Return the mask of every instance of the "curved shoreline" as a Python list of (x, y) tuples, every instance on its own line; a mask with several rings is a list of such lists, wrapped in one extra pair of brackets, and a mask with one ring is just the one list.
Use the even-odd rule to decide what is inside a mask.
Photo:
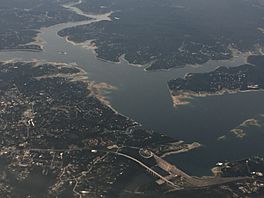
[[(76, 42), (72, 40), (69, 39), (69, 36), (64, 36), (64, 37), (59, 35), (59, 36), (64, 38), (66, 42), (67, 42), (75, 46), (79, 46), (85, 49), (92, 50), (93, 53), (97, 59), (106, 62), (114, 64), (120, 64), (124, 62), (130, 66), (139, 68), (143, 68), (144, 71), (149, 72), (158, 72), (163, 71), (167, 72), (187, 67), (193, 67), (193, 68), (197, 67), (201, 67), (205, 64), (209, 64), (211, 61), (228, 62), (235, 60), (238, 58), (242, 58), (244, 59), (243, 63), (246, 63), (247, 61), (248, 56), (253, 55), (257, 55), (250, 51), (246, 52), (238, 51), (240, 50), (234, 50), (233, 48), (233, 54), (231, 58), (229, 59), (223, 59), (215, 60), (211, 59), (206, 62), (202, 64), (186, 64), (181, 66), (177, 66), (165, 69), (158, 69), (148, 70), (148, 69), (153, 61), (150, 62), (145, 64), (135, 64), (131, 63), (126, 59), (125, 58), (125, 54), (122, 55), (118, 57), (119, 62), (109, 60), (99, 57), (97, 51), (96, 53), (97, 46), (93, 47), (91, 47), (92, 42), (96, 41), (94, 39), (90, 40), (87, 40), (83, 42)], [(114, 12), (109, 12), (111, 13), (107, 13), (108, 17), (109, 16)], [(98, 20), (100, 21), (96, 21), (94, 22), (99, 22), (104, 20)], [(73, 27), (77, 27), (78, 25), (77, 26), (73, 26)], [(87, 25), (90, 24), (89, 22)]]
[[(238, 49), (237, 49), (230, 47), (228, 48), (231, 50), (232, 54), (231, 58), (227, 59), (220, 59), (218, 60), (210, 59), (202, 64), (190, 64), (180, 65), (168, 68), (154, 69), (150, 69), (150, 70), (147, 68), (151, 67), (151, 63), (156, 61), (151, 61), (145, 64), (134, 64), (125, 59), (125, 54), (122, 54), (122, 55), (118, 57), (119, 62), (109, 60), (98, 56), (97, 52), (94, 50), (98, 49), (96, 45), (95, 48), (88, 46), (92, 43), (91, 42), (95, 41), (94, 39), (90, 40), (87, 40), (83, 42), (77, 42), (68, 38), (70, 36), (62, 36), (66, 41), (74, 45), (76, 45), (87, 49), (92, 50), (98, 60), (115, 64), (119, 64), (123, 61), (129, 65), (135, 67), (139, 67), (144, 69), (144, 71), (170, 71), (176, 69), (183, 68), (188, 66), (193, 67), (201, 67), (202, 65), (210, 63), (212, 61), (231, 61), (235, 59), (240, 57), (244, 58), (244, 63), (246, 63), (246, 60), (248, 56), (253, 55), (257, 55), (257, 53), (249, 50), (245, 52), (243, 52)], [(107, 13), (101, 14), (95, 15), (97, 14), (87, 14), (82, 11), (82, 10), (74, 6), (81, 4), (82, 0), (77, 1), (79, 2), (74, 3), (74, 2), (68, 5), (63, 5), (63, 7), (67, 8), (72, 11), (79, 15), (89, 17), (97, 22), (103, 21), (104, 20), (111, 21), (113, 20), (109, 17), (115, 12), (112, 11)], [(97, 20), (99, 15), (100, 16), (106, 16), (106, 18), (105, 19)], [(79, 26), (80, 25), (76, 25), (75, 27)], [(86, 25), (88, 24), (84, 24), (82, 25)]]
[[(38, 41), (41, 42), (41, 49), (43, 50), (35, 50), (37, 51), (22, 49), (12, 49), (0, 50), (3, 52), (40, 52), (45, 51), (45, 46), (47, 43), (44, 38), (41, 37), (42, 32), (46, 29), (51, 28), (63, 26), (56, 31), (56, 35), (61, 38), (64, 38), (64, 41), (73, 45), (82, 47), (87, 49), (86, 42), (82, 43), (79, 44), (69, 40), (67, 37), (63, 37), (59, 36), (58, 32), (62, 30), (67, 28), (74, 27), (82, 25), (86, 25), (91, 23), (95, 23), (101, 21), (111, 21), (111, 18), (109, 16), (113, 13), (112, 11), (107, 13), (101, 14), (87, 14), (83, 12), (83, 11), (76, 7), (74, 7), (82, 2), (82, 0), (77, 1), (79, 2), (74, 2), (67, 4), (61, 5), (64, 7), (75, 13), (88, 18), (87, 20), (74, 22), (76, 21), (71, 21), (54, 25), (47, 27), (43, 27), (39, 29), (37, 35), (33, 38), (34, 42)], [(102, 88), (100, 91), (95, 85), (96, 92), (98, 92), (93, 95), (105, 105), (117, 114), (118, 114), (135, 122), (138, 126), (142, 125), (127, 116), (119, 112), (109, 104), (111, 103), (107, 101), (107, 97), (102, 94), (98, 95), (98, 93), (102, 91)], [(76, 63), (76, 68), (80, 70), (82, 73), (86, 75), (88, 80), (88, 72), (87, 72), (78, 65)], [(35, 59), (31, 61), (22, 61), (23, 62), (32, 62), (32, 61), (38, 63), (45, 62), (42, 60), (37, 60)], [(67, 63), (63, 63), (53, 62), (48, 61), (44, 63), (56, 64), (55, 65), (59, 64), (63, 64), (68, 65)], [(96, 83), (93, 81), (88, 81), (93, 85), (99, 84), (101, 83)], [(16, 60), (14, 59), (15, 60), (10, 60), (5, 62), (11, 62)], [(89, 86), (91, 86), (90, 83)], [(103, 83), (105, 82), (100, 82)]]

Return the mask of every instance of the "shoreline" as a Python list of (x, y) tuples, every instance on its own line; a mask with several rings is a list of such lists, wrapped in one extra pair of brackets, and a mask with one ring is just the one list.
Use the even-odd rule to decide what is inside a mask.
[[(243, 59), (243, 64), (247, 63), (247, 60), (248, 56), (253, 55), (258, 55), (254, 53), (249, 51), (247, 52), (242, 52), (238, 50), (236, 50), (240, 52), (237, 54), (236, 52), (236, 55), (229, 59), (225, 59), (215, 60), (211, 59), (206, 62), (203, 64), (187, 64), (165, 69), (154, 69), (148, 70), (148, 69), (153, 61), (145, 64), (135, 64), (131, 63), (126, 59), (125, 58), (125, 54), (122, 55), (118, 57), (119, 62), (109, 60), (99, 57), (97, 52), (95, 50), (99, 48), (95, 45), (95, 46), (90, 45), (94, 42), (97, 42), (93, 39), (91, 40), (87, 40), (83, 42), (76, 42), (72, 40), (69, 39), (69, 36), (63, 36), (64, 40), (69, 43), (75, 46), (78, 46), (88, 50), (92, 50), (92, 52), (98, 60), (109, 63), (114, 64), (120, 64), (123, 62), (127, 64), (132, 67), (141, 68), (146, 72), (167, 72), (179, 69), (182, 69), (186, 67), (199, 68), (204, 66), (204, 64), (211, 64), (209, 63), (213, 61), (220, 62), (229, 62), (234, 61), (240, 58)], [(94, 22), (99, 22), (102, 20), (97, 21), (96, 19)], [(92, 20), (91, 23), (93, 23)], [(77, 26), (72, 26), (75, 27)]]
[[(113, 11), (102, 14), (86, 14), (82, 12), (79, 8), (73, 6), (78, 4), (82, 2), (82, 0), (77, 1), (79, 2), (73, 2), (68, 5), (66, 5), (66, 9), (68, 9), (73, 12), (82, 16), (86, 16), (88, 18), (87, 20), (79, 21), (70, 21), (63, 23), (56, 24), (48, 27), (41, 27), (38, 31), (37, 35), (33, 38), (33, 42), (38, 41), (42, 42), (42, 44), (43, 44), (41, 48), (43, 50), (34, 50), (32, 51), (35, 52), (40, 52), (44, 50), (47, 43), (41, 36), (42, 33), (44, 29), (61, 26), (69, 24), (69, 26), (61, 28), (60, 29), (56, 31), (56, 35), (61, 38), (64, 38), (65, 42), (67, 42), (73, 45), (74, 45), (86, 48), (86, 49), (91, 50), (90, 46), (87, 48), (86, 42), (80, 43), (76, 43), (73, 41), (71, 41), (67, 38), (59, 36), (58, 33), (60, 31), (67, 28), (90, 24), (90, 23), (94, 23), (106, 20), (107, 21), (111, 21), (110, 15), (111, 16), (113, 12)], [(76, 64), (77, 63), (62, 63), (33, 59), (29, 61), (27, 61), (16, 59), (13, 60), (3, 61), (0, 60), (0, 62), (35, 62), (36, 64), (45, 63), (49, 64), (69, 66), (71, 64), (71, 69), (74, 64), (74, 68), (77, 68), (82, 74), (80, 75), (86, 75), (90, 87), (90, 83), (96, 84), (105, 83), (103, 82), (98, 83), (88, 80), (88, 72), (81, 68), (81, 66)], [(93, 96), (96, 97), (100, 102), (112, 110), (113, 112), (133, 121), (139, 126), (141, 126), (141, 124), (137, 122), (125, 115), (119, 112), (114, 108), (113, 108), (109, 102), (107, 102), (107, 97), (102, 94), (103, 95), (99, 95), (97, 94)], [(23, 51), (27, 51), (31, 52), (32, 50), (20, 49), (7, 49), (3, 50), (0, 50), (0, 52), (3, 51), (9, 52)], [(105, 98), (106, 100), (102, 100), (102, 98)], [(94, 53), (96, 54), (96, 53), (93, 48)], [(73, 23), (75, 24), (70, 24)]]
[[(211, 59), (202, 64), (190, 64), (180, 65), (165, 69), (152, 69), (148, 70), (151, 66), (151, 64), (156, 61), (154, 60), (149, 62), (145, 64), (134, 64), (125, 59), (125, 53), (118, 57), (118, 61), (114, 61), (108, 60), (104, 58), (99, 57), (97, 52), (95, 50), (99, 48), (97, 46), (93, 47), (90, 46), (92, 42), (96, 42), (95, 39), (89, 40), (87, 40), (83, 42), (78, 42), (69, 39), (69, 36), (59, 36), (65, 39), (65, 41), (73, 45), (78, 46), (79, 46), (85, 49), (92, 50), (93, 54), (95, 54), (96, 58), (99, 60), (110, 63), (115, 64), (119, 64), (123, 62), (123, 61), (129, 65), (129, 66), (141, 68), (148, 72), (169, 71), (186, 67), (203, 67), (204, 64), (210, 64), (211, 61), (219, 61), (226, 62), (235, 60), (238, 58), (242, 58), (244, 59), (243, 63), (247, 63), (247, 57), (251, 55), (257, 55), (257, 53), (249, 50), (245, 52), (243, 52), (238, 49), (230, 47), (229, 48), (232, 52), (232, 57), (228, 59), (221, 59), (217, 60)], [(64, 5), (64, 7), (66, 6), (66, 8), (71, 10), (71, 11), (81, 15), (82, 16), (90, 17), (91, 21), (87, 24), (83, 24), (83, 25), (87, 25), (91, 23), (98, 22), (106, 20), (108, 21), (112, 21), (113, 20), (109, 17), (115, 12), (112, 11), (107, 13), (101, 14), (87, 14), (85, 13), (80, 9), (74, 6), (79, 4), (83, 2), (80, 0), (78, 2), (70, 4), (70, 5)], [(103, 19), (99, 19), (98, 16), (104, 17), (105, 16), (107, 18)], [(77, 26), (73, 26), (71, 27), (76, 27), (80, 25), (75, 25)], [(57, 33), (58, 34), (59, 30)]]
[(2, 49), (1, 48), (0, 53), (3, 52), (18, 52), (22, 51), (29, 52), (41, 52), (44, 50), (40, 49), (42, 50), (32, 49), (25, 49), (21, 48), (23, 49), (17, 48), (13, 49)]
[[(163, 158), (168, 156), (175, 155), (181, 153), (185, 153), (199, 148), (203, 147), (203, 145), (197, 142), (189, 143), (190, 144), (183, 142), (185, 141), (179, 141), (182, 143), (179, 143), (184, 145), (186, 146), (178, 150), (172, 151), (174, 150), (166, 152), (159, 157)], [(178, 146), (180, 145), (175, 145)]]
[(185, 101), (189, 99), (190, 100), (197, 98), (209, 97), (214, 96), (218, 96), (225, 95), (242, 93), (253, 92), (259, 92), (264, 91), (264, 89), (260, 89), (244, 90), (233, 90), (223, 89), (225, 90), (214, 92), (216, 93), (202, 92), (198, 93), (190, 91), (181, 91), (177, 92), (180, 94), (175, 94), (173, 90), (170, 90), (168, 87), (172, 100), (172, 102), (175, 109), (178, 106), (187, 105), (191, 103), (190, 101)]
[[(76, 42), (72, 40), (69, 39), (69, 36), (63, 36), (64, 40), (69, 43), (75, 46), (78, 46), (88, 50), (92, 50), (92, 52), (98, 60), (109, 63), (114, 64), (120, 64), (124, 62), (130, 66), (138, 68), (143, 68), (144, 71), (149, 72), (163, 72), (163, 71), (167, 72), (187, 67), (198, 68), (203, 67), (204, 64), (210, 64), (211, 61), (228, 62), (236, 60), (239, 58), (243, 58), (244, 59), (243, 63), (247, 63), (247, 58), (251, 55), (257, 55), (250, 51), (246, 52), (242, 52), (236, 49), (236, 53), (229, 59), (225, 59), (215, 60), (211, 59), (206, 62), (203, 64), (187, 64), (166, 69), (158, 69), (148, 70), (148, 69), (153, 61), (145, 64), (135, 64), (131, 63), (126, 59), (125, 58), (125, 54), (122, 54), (122, 55), (118, 57), (119, 62), (109, 60), (99, 57), (97, 52), (95, 50), (99, 48), (96, 45), (92, 46), (92, 42), (96, 42), (95, 39), (87, 40), (83, 42)], [(94, 22), (99, 22), (102, 20), (96, 21), (98, 20), (94, 19)], [(60, 37), (62, 37), (58, 35), (59, 30), (56, 34)], [(108, 13), (105, 14), (111, 14), (112, 12)], [(93, 23), (92, 20), (91, 23)], [(75, 27), (77, 26), (72, 26)]]
[(103, 82), (98, 83), (94, 81), (89, 80), (89, 78), (88, 74), (85, 70), (81, 68), (81, 66), (74, 63), (53, 62), (49, 61), (37, 60), (38, 59), (28, 61), (22, 60), (11, 59), (7, 61), (1, 61), (0, 59), (0, 63), (6, 64), (18, 62), (25, 63), (32, 63), (34, 67), (44, 64), (49, 64), (58, 67), (74, 68), (78, 70), (79, 72), (75, 74), (69, 74), (61, 75), (63, 74), (57, 75), (58, 74), (53, 75), (49, 75), (43, 76), (35, 79), (49, 78), (62, 77), (67, 78), (72, 81), (81, 81), (87, 84), (87, 88), (91, 91), (91, 96), (95, 97), (104, 105), (111, 109), (113, 112), (133, 121), (133, 122), (137, 123), (137, 126), (142, 126), (141, 124), (127, 116), (119, 112), (111, 106), (111, 105), (107, 98), (102, 92), (107, 91), (116, 90), (118, 89), (110, 84)]
[[(144, 71), (149, 72), (169, 71), (178, 69), (186, 67), (203, 67), (204, 64), (210, 64), (211, 61), (222, 61), (224, 62), (236, 60), (238, 58), (244, 58), (244, 63), (248, 62), (247, 61), (247, 57), (253, 54), (255, 54), (251, 51), (243, 52), (238, 49), (237, 49), (230, 47), (230, 49), (232, 52), (232, 57), (229, 59), (223, 59), (215, 60), (211, 59), (206, 62), (203, 64), (187, 64), (165, 69), (154, 69), (148, 70), (148, 69), (153, 61), (145, 64), (134, 64), (125, 59), (125, 54), (122, 55), (118, 57), (119, 62), (109, 60), (99, 57), (96, 51), (98, 48), (97, 46), (93, 47), (90, 46), (92, 42), (96, 42), (95, 41), (94, 39), (85, 41), (83, 42), (76, 42), (72, 40), (70, 40), (68, 36), (63, 37), (64, 38), (66, 42), (76, 46), (79, 46), (85, 49), (92, 50), (93, 53), (98, 60), (113, 64), (121, 64), (123, 60), (126, 63), (130, 66), (139, 68), (143, 68)], [(109, 17), (115, 12), (112, 11), (107, 13), (101, 14), (88, 14), (84, 13), (81, 9), (73, 6), (75, 6), (82, 3), (82, 0), (77, 1), (76, 3), (72, 2), (71, 4), (67, 5), (62, 5), (66, 8), (77, 14), (91, 18), (91, 20), (86, 24), (82, 24), (84, 25), (88, 25), (88, 24), (102, 21), (107, 20), (107, 21), (111, 21), (113, 20)], [(60, 30), (56, 33), (59, 37), (58, 32), (62, 30)], [(77, 26), (73, 26), (71, 27), (76, 27), (80, 25), (75, 25)]]

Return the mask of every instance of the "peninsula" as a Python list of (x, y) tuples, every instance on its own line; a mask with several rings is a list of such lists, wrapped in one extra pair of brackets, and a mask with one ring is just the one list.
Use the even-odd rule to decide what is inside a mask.
[(220, 67), (213, 71), (208, 73), (190, 73), (186, 74), (184, 78), (180, 78), (168, 81), (168, 86), (175, 106), (184, 104), (188, 104), (190, 98), (195, 97), (201, 97), (211, 95), (218, 95), (226, 93), (235, 93), (241, 91), (247, 91), (262, 90), (264, 87), (264, 56), (248, 56), (248, 64), (243, 65), (236, 67), (226, 68), (228, 67)]

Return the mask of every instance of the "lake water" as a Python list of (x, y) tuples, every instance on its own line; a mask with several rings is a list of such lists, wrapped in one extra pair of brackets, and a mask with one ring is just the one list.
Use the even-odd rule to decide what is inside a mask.
[[(231, 129), (235, 127), (245, 120), (253, 117), (264, 112), (263, 97), (264, 99), (264, 92), (251, 92), (227, 95), (199, 98), (192, 100), (190, 105), (173, 108), (172, 102), (167, 87), (167, 81), (175, 78), (182, 77), (189, 72), (205, 72), (214, 70), (218, 66), (237, 66), (244, 63), (245, 59), (244, 54), (229, 61), (211, 61), (203, 65), (197, 66), (188, 66), (178, 69), (173, 69), (169, 71), (160, 71), (146, 72), (143, 68), (131, 66), (124, 61), (119, 64), (110, 63), (98, 60), (92, 50), (87, 49), (65, 42), (65, 40), (56, 34), (60, 30), (69, 27), (90, 23), (92, 21), (85, 21), (81, 22), (72, 22), (41, 29), (40, 37), (45, 41), (43, 52), (13, 51), (0, 52), (0, 61), (13, 59), (20, 60), (39, 60), (53, 62), (76, 63), (82, 67), (87, 73), (90, 79), (96, 82), (105, 82), (117, 87), (119, 89), (106, 93), (113, 108), (125, 115), (141, 123), (146, 127), (173, 137), (190, 143), (194, 141), (202, 143), (204, 147), (188, 153), (169, 156), (168, 159), (190, 173), (197, 175), (210, 174), (210, 169), (217, 161), (224, 160), (233, 160), (238, 159), (262, 152), (264, 147), (262, 134), (256, 134), (255, 137), (247, 138), (243, 140), (235, 139), (224, 141), (217, 141), (218, 137), (226, 134)], [(68, 54), (64, 55), (60, 52), (65, 52)]]

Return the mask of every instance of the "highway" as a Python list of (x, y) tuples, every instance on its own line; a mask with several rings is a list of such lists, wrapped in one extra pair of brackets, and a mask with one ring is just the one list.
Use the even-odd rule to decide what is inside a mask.
[(117, 152), (112, 152), (117, 155), (122, 156), (131, 160), (137, 163), (143, 167), (149, 172), (155, 176), (161, 179), (166, 183), (172, 186), (172, 187), (179, 188), (179, 186), (178, 186), (161, 175), (155, 171), (153, 170), (149, 167), (143, 163), (136, 159), (130, 156), (123, 153)]
[[(243, 180), (252, 179), (249, 177), (197, 177), (191, 176), (186, 173), (178, 168), (176, 166), (169, 163), (163, 159), (152, 152), (151, 153), (151, 158), (153, 157), (156, 161), (158, 166), (165, 171), (170, 175), (164, 176), (163, 176), (139, 160), (127, 154), (119, 152), (117, 149), (117, 151), (113, 151), (105, 149), (102, 149), (94, 150), (90, 148), (85, 148), (63, 149), (42, 149), (32, 148), (30, 149), (24, 149), (24, 151), (50, 152), (65, 152), (89, 150), (92, 152), (97, 152), (112, 153), (110, 154), (121, 156), (135, 162), (136, 163), (145, 169), (154, 176), (162, 180), (171, 187), (175, 190), (179, 190), (185, 188), (203, 188), (212, 186), (221, 185), (227, 183)], [(181, 177), (181, 184), (175, 183), (169, 180), (176, 178), (178, 178)]]
[(232, 182), (243, 180), (250, 179), (250, 177), (199, 177), (201, 178), (197, 177), (191, 176), (186, 173), (178, 168), (176, 166), (169, 163), (163, 159), (153, 153), (153, 156), (156, 161), (158, 166), (165, 171), (169, 173), (169, 175), (180, 176), (188, 185), (189, 183), (188, 187), (199, 188), (214, 186)]
[(146, 165), (142, 162), (135, 158), (126, 154), (116, 151), (116, 152), (108, 150), (104, 149), (106, 150), (98, 149), (100, 150), (95, 150), (88, 148), (83, 148), (65, 149), (42, 149), (32, 148), (30, 149), (25, 149), (25, 151), (29, 151), (44, 152), (64, 152), (79, 151), (88, 150), (102, 152), (109, 153), (120, 156), (124, 157), (135, 162), (144, 168), (150, 173), (154, 176), (162, 180), (169, 185), (174, 188), (179, 189), (179, 186), (178, 186), (174, 183), (170, 181), (152, 169)]

